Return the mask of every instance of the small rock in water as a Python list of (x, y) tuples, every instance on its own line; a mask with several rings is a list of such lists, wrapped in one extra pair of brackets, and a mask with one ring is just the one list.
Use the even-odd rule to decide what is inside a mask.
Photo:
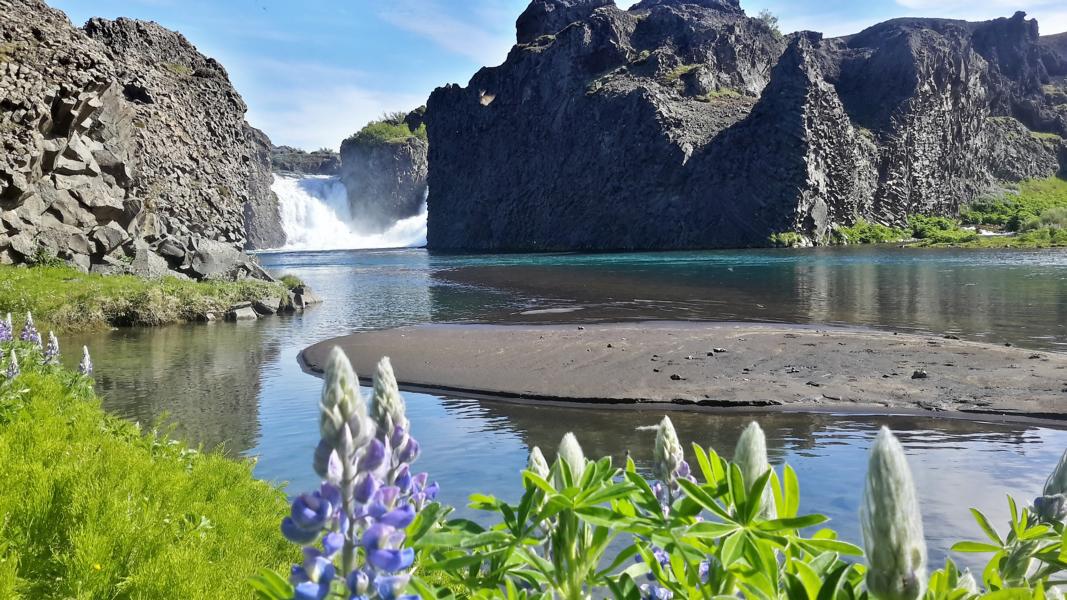
[(960, 340), (959, 336), (951, 334), (945, 334), (947, 335), (943, 335), (944, 339), (955, 340)]
[(684, 358), (687, 360), (694, 360), (694, 357), (692, 355), (688, 355)]
[(578, 326), (577, 329), (579, 330), (583, 330), (585, 329), (584, 326)]
[(793, 374), (798, 373), (801, 371), (797, 368), (792, 366), (787, 369), (786, 373)]
[(683, 378), (677, 374), (671, 374), (670, 377), (671, 380), (676, 381), (682, 380)]
[(720, 348), (716, 347), (718, 348), (713, 348), (713, 352), (716, 353), (724, 353), (728, 351), (724, 348)]
[(605, 346), (608, 348), (613, 348), (613, 345), (610, 343), (609, 343)]
[(1004, 345), (1006, 347), (1011, 347), (1013, 344), (1009, 342), (1005, 342)]
[(653, 368), (653, 372), (655, 373), (659, 373), (660, 371), (661, 370), (657, 368)]
[(710, 357), (714, 357), (715, 355), (716, 354), (712, 351), (710, 351), (706, 353), (706, 356)]
[(1036, 354), (1032, 354), (1027, 358), (1032, 359), (1039, 359), (1043, 358), (1041, 354), (1040, 354), (1034, 353)]
[(821, 385), (820, 383), (813, 381), (809, 381), (805, 384), (812, 387), (820, 387)]
[(911, 377), (913, 379), (925, 379), (929, 377), (928, 373), (924, 369), (920, 369), (914, 371)]

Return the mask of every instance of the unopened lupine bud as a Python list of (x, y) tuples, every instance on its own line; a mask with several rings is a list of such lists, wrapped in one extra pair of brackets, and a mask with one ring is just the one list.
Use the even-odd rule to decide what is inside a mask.
[(534, 446), (531, 451), (529, 456), (527, 470), (539, 476), (543, 479), (547, 478), (550, 473), (550, 468), (539, 447)]
[(1056, 466), (1046, 482), (1043, 492), (1046, 495), (1063, 494), (1067, 494), (1067, 452), (1066, 450), (1059, 460)]
[(40, 334), (36, 328), (31, 313), (27, 312), (25, 323), (20, 335), (21, 341), (32, 343), (38, 346), (42, 346), (42, 339)]
[(1044, 485), (1043, 495), (1034, 500), (1034, 512), (1043, 522), (1054, 523), (1067, 519), (1067, 451), (1065, 451)]
[[(757, 423), (753, 421), (745, 429), (742, 433), (735, 449), (734, 462), (740, 470), (746, 491), (750, 492), (754, 483), (771, 469), (767, 455), (765, 434)], [(767, 486), (764, 490), (760, 514), (765, 518), (772, 519), (776, 517), (776, 509), (771, 488)]]
[(673, 486), (677, 479), (679, 470), (684, 460), (684, 452), (674, 427), (669, 417), (664, 416), (658, 427), (655, 441), (653, 470), (655, 477), (669, 487)]
[(83, 356), (78, 368), (80, 374), (88, 376), (93, 374), (93, 364), (87, 346), (83, 346)]
[(389, 357), (384, 357), (378, 362), (373, 382), (373, 391), (372, 414), (384, 434), (389, 434), (399, 427), (406, 432), (409, 428), (404, 401), (400, 393)]
[(883, 427), (876, 439), (871, 451), (860, 517), (864, 544), (868, 560), (867, 589), (878, 600), (915, 600), (923, 595), (926, 577), (926, 550), (922, 521), (913, 479), (902, 446), (888, 428)]
[(6, 372), (6, 378), (9, 380), (16, 378), (20, 373), (20, 369), (15, 351), (11, 349), (8, 365)]
[(979, 594), (979, 589), (977, 583), (973, 575), (969, 569), (965, 569), (963, 573), (958, 577), (956, 588), (960, 590), (964, 590), (971, 594)]
[(60, 352), (59, 343), (54, 333), (50, 331), (48, 335), (48, 342), (44, 351), (44, 364), (57, 364)]
[[(558, 460), (566, 463), (572, 475), (572, 478), (575, 484), (580, 480), (584, 472), (586, 464), (586, 459), (582, 449), (573, 433), (568, 432), (562, 439), (558, 451)], [(563, 486), (557, 483), (557, 487), (563, 487)]]
[(374, 434), (374, 426), (368, 417), (366, 405), (359, 388), (358, 379), (347, 357), (341, 349), (335, 347), (330, 354), (325, 371), (325, 378), (320, 406), (320, 435), (337, 449), (342, 428), (346, 426), (351, 437), (349, 448), (353, 451), (364, 446)]

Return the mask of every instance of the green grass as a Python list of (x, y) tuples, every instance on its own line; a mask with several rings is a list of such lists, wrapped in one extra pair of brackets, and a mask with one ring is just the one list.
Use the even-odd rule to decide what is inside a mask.
[(871, 244), (899, 242), (911, 236), (905, 230), (875, 223), (871, 223), (861, 218), (856, 221), (854, 225), (841, 227), (836, 230), (837, 242), (845, 244)]
[(664, 82), (670, 83), (678, 80), (685, 75), (701, 67), (701, 64), (685, 64), (676, 67), (666, 74), (663, 78)]
[(278, 297), (288, 304), (289, 300), (285, 285), (254, 280), (233, 282), (215, 281), (198, 282), (168, 278), (149, 280), (127, 275), (111, 275), (84, 274), (67, 266), (47, 266), (31, 267), (0, 266), (0, 314), (8, 312), (19, 314), (31, 311), (39, 321), (59, 331), (82, 330), (113, 326), (134, 325), (155, 326), (196, 320), (207, 312), (215, 312), (218, 316), (236, 302)]
[(283, 492), (252, 477), (251, 464), (196, 451), (157, 434), (144, 435), (136, 426), (103, 413), (87, 379), (53, 367), (37, 367), (0, 386), (0, 554), (0, 598), (151, 598), (155, 599), (252, 598), (246, 579), (263, 566), (283, 569), (295, 559), (296, 549), (278, 533), (278, 523), (288, 510)]

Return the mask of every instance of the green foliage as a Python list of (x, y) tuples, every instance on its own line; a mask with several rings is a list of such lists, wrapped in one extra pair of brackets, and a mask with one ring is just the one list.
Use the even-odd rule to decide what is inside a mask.
[(853, 225), (840, 227), (836, 230), (837, 242), (845, 244), (870, 244), (898, 242), (908, 238), (908, 234), (905, 230), (870, 222), (860, 218)]
[(0, 598), (151, 598), (155, 599), (252, 598), (244, 580), (265, 564), (278, 569), (294, 559), (292, 547), (277, 533), (277, 522), (287, 511), (283, 492), (253, 478), (251, 464), (188, 448), (154, 432), (144, 434), (134, 425), (103, 413), (88, 379), (56, 367), (40, 366), (37, 348), (18, 343), (23, 371), (17, 379), (0, 383), (0, 555)]
[(0, 313), (11, 312), (17, 314), (31, 312), (42, 322), (57, 330), (88, 329), (119, 325), (140, 325), (155, 326), (195, 320), (207, 312), (221, 313), (234, 303), (265, 298), (280, 297), (285, 305), (290, 301), (284, 285), (254, 280), (197, 282), (168, 277), (152, 280), (125, 275), (84, 274), (68, 266), (31, 267), (0, 266)]
[(59, 258), (54, 250), (39, 244), (32, 256), (28, 258), (26, 262), (31, 266), (54, 267), (62, 267), (67, 265), (66, 261)]
[(770, 245), (777, 247), (786, 247), (790, 248), (795, 247), (801, 247), (804, 245), (805, 239), (799, 234), (793, 231), (773, 233), (769, 238)]
[(683, 76), (701, 67), (701, 64), (686, 64), (682, 65), (679, 65), (663, 76), (663, 81), (667, 83), (671, 83), (679, 80)]
[(743, 94), (738, 90), (730, 88), (721, 88), (709, 92), (697, 99), (703, 101), (712, 102), (718, 100), (728, 100), (742, 98)]
[(1044, 209), (1038, 216), (1029, 218), (1020, 225), (1019, 230), (1024, 232), (1028, 231), (1032, 231), (1043, 228), (1058, 229), (1067, 229), (1067, 206), (1062, 206)]
[(927, 244), (956, 244), (972, 242), (978, 239), (978, 234), (974, 231), (961, 229), (958, 221), (944, 217), (935, 217), (919, 215), (913, 215), (909, 220), (912, 236), (917, 239)]
[(1037, 180), (1028, 180), (1021, 183), (1017, 194), (1006, 194), (1002, 196), (979, 199), (962, 210), (960, 215), (963, 222), (969, 224), (1001, 227), (1011, 231), (1018, 231), (1024, 223), (1040, 215), (1044, 210), (1060, 207), (1067, 207), (1067, 179), (1056, 177)]
[(782, 35), (779, 27), (779, 20), (777, 16), (773, 14), (770, 10), (765, 8), (760, 10), (756, 18), (764, 23), (775, 35), (779, 37)]
[(1059, 141), (1063, 139), (1059, 134), (1048, 132), (1043, 132), (1031, 131), (1030, 134), (1033, 138), (1040, 140), (1046, 140)]
[(285, 286), (286, 289), (291, 290), (295, 288), (304, 286), (305, 285), (304, 281), (297, 276), (292, 274), (285, 274), (279, 278), (280, 283)]
[(371, 146), (394, 143), (402, 143), (414, 137), (425, 141), (427, 137), (426, 128), (424, 122), (415, 131), (411, 130), (405, 121), (407, 114), (400, 112), (387, 113), (380, 119), (369, 123), (358, 132), (345, 140), (343, 144), (351, 144)]
[[(433, 576), (416, 578), (411, 587), (425, 599), (480, 598), (530, 599), (607, 597), (622, 600), (660, 597), (653, 590), (658, 587), (676, 598), (710, 598), (867, 599), (862, 549), (840, 540), (832, 529), (820, 527), (828, 519), (820, 514), (800, 514), (800, 484), (791, 467), (768, 471), (753, 482), (745, 481), (738, 465), (726, 461), (713, 450), (694, 444), (695, 479), (678, 478), (677, 488), (666, 496), (637, 472), (631, 459), (622, 470), (613, 466), (610, 457), (588, 462), (580, 477), (574, 477), (567, 462), (558, 460), (545, 477), (531, 470), (522, 472), (523, 494), (516, 504), (481, 494), (472, 495), (470, 507), (491, 514), (491, 520), (446, 520), (435, 511), (432, 528), (415, 542), (418, 564)], [(1042, 597), (1044, 589), (1067, 568), (1062, 552), (1063, 522), (1042, 523), (1026, 509), (1019, 511), (1012, 500), (1011, 534), (992, 543), (961, 542), (956, 551), (993, 553), (981, 579), (986, 591), (1010, 598)], [(930, 576), (925, 597), (930, 600), (961, 600), (979, 597), (969, 573), (962, 573), (951, 560)], [(983, 514), (973, 511), (984, 529), (992, 531)], [(774, 502), (774, 518), (765, 518), (767, 502)]]

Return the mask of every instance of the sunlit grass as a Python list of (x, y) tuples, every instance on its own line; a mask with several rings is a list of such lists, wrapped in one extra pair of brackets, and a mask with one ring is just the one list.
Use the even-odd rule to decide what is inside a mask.
[(222, 317), (222, 312), (236, 302), (279, 297), (287, 304), (288, 295), (284, 285), (254, 280), (232, 282), (220, 281), (197, 282), (168, 277), (150, 280), (128, 275), (110, 275), (84, 274), (70, 267), (26, 267), (0, 266), (0, 313), (9, 312), (19, 314), (31, 311), (39, 321), (58, 330), (92, 329), (114, 325), (142, 325), (153, 326), (196, 320), (211, 311)]
[(210, 453), (199, 453), (159, 435), (144, 435), (133, 425), (104, 414), (86, 379), (46, 366), (0, 386), (0, 553), (0, 598), (135, 598), (172, 599), (253, 597), (245, 581), (261, 566), (283, 567), (295, 558), (292, 547), (278, 534), (277, 524), (287, 509), (284, 493), (252, 477), (251, 465)]

